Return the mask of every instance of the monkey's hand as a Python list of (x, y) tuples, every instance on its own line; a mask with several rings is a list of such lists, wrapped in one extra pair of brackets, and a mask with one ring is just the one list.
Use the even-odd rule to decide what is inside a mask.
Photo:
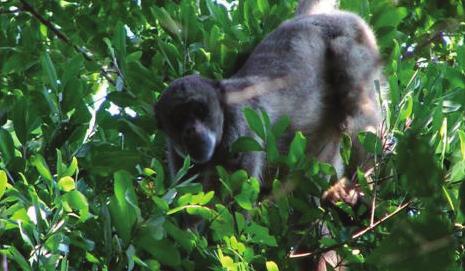
[(358, 201), (364, 194), (357, 188), (345, 177), (341, 179), (324, 192), (322, 198), (323, 201), (334, 205), (338, 202), (344, 202), (348, 204), (352, 207), (356, 205)]

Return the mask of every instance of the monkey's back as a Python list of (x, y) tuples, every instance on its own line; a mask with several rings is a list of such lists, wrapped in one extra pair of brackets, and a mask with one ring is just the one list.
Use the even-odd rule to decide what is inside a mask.
[[(293, 131), (301, 131), (311, 138), (314, 151), (328, 152), (328, 157), (335, 157), (333, 153), (338, 153), (338, 144), (327, 144), (333, 139), (338, 142), (340, 135), (339, 122), (332, 117), (337, 114), (347, 116), (338, 111), (338, 104), (331, 104), (331, 99), (327, 96), (333, 94), (334, 85), (330, 82), (333, 78), (329, 78), (331, 66), (347, 66), (343, 59), (329, 59), (329, 48), (334, 41), (339, 38), (350, 40), (357, 46), (361, 46), (372, 53), (365, 66), (365, 60), (360, 56), (357, 62), (363, 65), (350, 65), (351, 72), (361, 74), (357, 70), (369, 71), (370, 75), (359, 77), (365, 81), (365, 89), (370, 93), (375, 93), (372, 80), (379, 69), (376, 63), (378, 56), (378, 50), (373, 32), (361, 18), (352, 13), (341, 11), (334, 11), (329, 14), (318, 14), (301, 16), (285, 21), (274, 31), (269, 34), (254, 50), (242, 68), (230, 79), (225, 82), (239, 82), (252, 85), (251, 89), (256, 93), (246, 96), (251, 98), (240, 105), (264, 109), (273, 121), (284, 115), (290, 116), (291, 122), (291, 129), (288, 136), (293, 136)], [(326, 145), (333, 146), (335, 150), (322, 150)], [(379, 121), (378, 116), (374, 116), (373, 124)], [(373, 99), (369, 96), (370, 104), (375, 104)], [(320, 157), (324, 160), (329, 160), (334, 158)]]
[(363, 20), (355, 14), (342, 11), (334, 11), (330, 14), (318, 14), (307, 16), (300, 16), (286, 21), (270, 34), (256, 47), (245, 64), (232, 78), (250, 80), (254, 85), (265, 86), (265, 90), (260, 88), (248, 106), (264, 108), (273, 120), (283, 115), (289, 116), (292, 121), (293, 130), (299, 130), (310, 133), (320, 126), (321, 116), (325, 111), (324, 100), (329, 88), (326, 76), (328, 68), (328, 47), (331, 40), (340, 37), (346, 37), (365, 46), (377, 54), (377, 47), (373, 33)]

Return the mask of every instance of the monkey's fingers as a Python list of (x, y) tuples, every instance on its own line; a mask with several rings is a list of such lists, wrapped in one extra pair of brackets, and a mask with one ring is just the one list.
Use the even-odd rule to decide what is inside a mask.
[(339, 202), (344, 202), (352, 206), (355, 206), (360, 198), (362, 197), (362, 193), (359, 189), (352, 185), (348, 179), (344, 177), (337, 182), (327, 190), (323, 193), (322, 200), (326, 202), (330, 203), (334, 205)]

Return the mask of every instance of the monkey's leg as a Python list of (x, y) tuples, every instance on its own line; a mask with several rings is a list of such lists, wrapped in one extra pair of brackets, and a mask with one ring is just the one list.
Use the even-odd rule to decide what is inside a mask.
[(266, 157), (264, 152), (246, 152), (241, 154), (240, 161), (238, 167), (238, 168), (243, 169), (247, 171), (250, 177), (254, 177), (261, 181), (262, 181), (263, 175), (263, 171), (265, 164)]

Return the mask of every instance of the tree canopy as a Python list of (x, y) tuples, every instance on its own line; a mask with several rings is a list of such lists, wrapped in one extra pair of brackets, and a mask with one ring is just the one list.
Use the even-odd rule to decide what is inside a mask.
[[(362, 145), (377, 158), (371, 173), (358, 171), (357, 181), (368, 202), (355, 209), (341, 203), (335, 208), (315, 206), (309, 195), (319, 197), (329, 186), (326, 176), (335, 174), (331, 166), (311, 159), (304, 150), (313, 140), (296, 133), (287, 154), (277, 152), (275, 140), (286, 128), (287, 122), (270, 123), (265, 113), (245, 111), (250, 128), (262, 136), (262, 142), (238, 142), (242, 150), (258, 148), (266, 152), (271, 162), (280, 160), (288, 175), (274, 181), (270, 195), (261, 196), (259, 182), (244, 171), (228, 172), (218, 166), (220, 192), (206, 191), (200, 182), (184, 178), (191, 164), (188, 158), (173, 181), (167, 175), (163, 136), (156, 128), (152, 105), (172, 80), (195, 72), (214, 79), (227, 78), (238, 68), (257, 43), (283, 21), (293, 16), (297, 1), (280, 0), (198, 1), (185, 0), (79, 1), (0, 0), (0, 264), (5, 270), (296, 270), (301, 261), (335, 249), (351, 270), (464, 270), (465, 190), (465, 86), (464, 3), (460, 0), (341, 0), (341, 8), (359, 14), (374, 28), (382, 54), (389, 91), (382, 101), (386, 112), (385, 125), (394, 145), (391, 152), (382, 152), (385, 140), (367, 132), (358, 135)], [(203, 221), (198, 231), (183, 228), (183, 217), (195, 217)], [(323, 221), (331, 234), (322, 237), (316, 221)], [(350, 141), (346, 140), (341, 152), (347, 160), (350, 156)]]

